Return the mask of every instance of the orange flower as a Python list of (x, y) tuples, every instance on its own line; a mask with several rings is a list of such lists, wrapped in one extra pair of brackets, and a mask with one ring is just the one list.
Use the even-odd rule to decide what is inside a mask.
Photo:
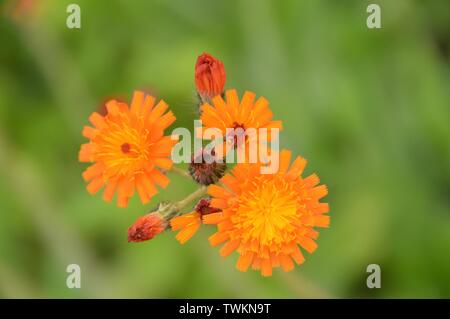
[[(205, 102), (201, 107), (201, 118), (203, 125), (202, 130), (210, 128), (219, 130), (223, 136), (226, 136), (226, 140), (222, 146), (222, 150), (218, 149), (216, 153), (218, 157), (226, 153), (226, 150), (236, 146), (239, 150), (246, 146), (252, 141), (257, 142), (254, 138), (258, 139), (258, 129), (263, 128), (267, 128), (267, 141), (271, 141), (270, 128), (282, 130), (282, 121), (272, 121), (273, 114), (269, 107), (269, 101), (262, 96), (255, 101), (255, 93), (247, 91), (245, 92), (241, 101), (239, 101), (236, 90), (226, 90), (226, 102), (219, 96), (215, 96), (212, 100), (213, 106)], [(256, 129), (256, 135), (245, 140), (245, 145), (237, 144), (238, 136), (228, 136), (227, 129), (242, 129), (242, 131), (249, 129)], [(244, 149), (248, 151), (248, 146)]]
[(167, 222), (166, 222), (161, 214), (157, 212), (154, 212), (138, 218), (134, 224), (128, 229), (128, 242), (140, 242), (152, 239), (153, 238), (165, 230), (167, 226)]
[(89, 143), (81, 145), (79, 156), (80, 162), (93, 162), (96, 163), (86, 169), (82, 175), (85, 180), (89, 182), (86, 189), (92, 194), (97, 193), (102, 187), (106, 186), (103, 197), (109, 203), (118, 192), (118, 207), (126, 207), (136, 189), (143, 204), (147, 203), (157, 192), (155, 185), (165, 188), (170, 181), (158, 168), (171, 169), (172, 163), (170, 158), (172, 146), (178, 142), (169, 136), (164, 136), (164, 130), (175, 121), (175, 117), (171, 111), (164, 113), (169, 106), (162, 100), (154, 107), (154, 97), (147, 95), (140, 91), (135, 91), (130, 109), (127, 104), (112, 100), (106, 103), (107, 113), (104, 117), (95, 112), (88, 118), (94, 127), (84, 126), (83, 135), (90, 139)]
[(226, 75), (223, 63), (209, 54), (204, 53), (198, 57), (195, 67), (195, 81), (198, 92), (202, 99), (203, 100), (222, 94), (225, 84), (226, 79)]
[(176, 238), (182, 245), (186, 242), (196, 233), (200, 226), (202, 222), (202, 216), (220, 211), (219, 209), (214, 208), (210, 206), (210, 200), (206, 199), (201, 199), (197, 204), (194, 211), (171, 219), (170, 224), (173, 231), (181, 230), (176, 236)]
[(265, 175), (260, 173), (260, 164), (237, 164), (230, 174), (225, 175), (221, 180), (224, 186), (210, 185), (207, 192), (212, 196), (211, 205), (223, 211), (204, 216), (203, 220), (204, 224), (216, 224), (219, 230), (209, 238), (210, 243), (214, 246), (227, 242), (220, 251), (221, 256), (227, 256), (236, 250), (240, 256), (237, 263), (237, 268), (241, 271), (246, 271), (251, 264), (254, 269), (260, 269), (263, 276), (271, 276), (273, 267), (281, 266), (284, 271), (291, 271), (294, 266), (293, 260), (298, 264), (303, 263), (304, 259), (298, 245), (311, 254), (317, 247), (315, 240), (319, 234), (313, 227), (328, 227), (330, 218), (326, 214), (329, 209), (327, 203), (320, 203), (319, 199), (327, 195), (327, 189), (325, 185), (317, 186), (320, 180), (315, 173), (305, 178), (300, 176), (306, 165), (306, 160), (298, 156), (290, 166), (291, 152), (284, 149), (280, 155), (279, 171), (275, 174)]

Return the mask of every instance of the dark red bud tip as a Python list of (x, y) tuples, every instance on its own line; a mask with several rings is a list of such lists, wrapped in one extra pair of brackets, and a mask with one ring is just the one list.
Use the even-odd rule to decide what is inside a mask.
[(201, 215), (205, 215), (213, 213), (220, 212), (221, 210), (217, 208), (213, 207), (210, 206), (210, 199), (202, 198), (204, 199), (199, 200), (195, 207), (195, 211), (201, 214)]
[(165, 230), (167, 224), (161, 214), (157, 213), (151, 213), (137, 219), (135, 223), (128, 229), (128, 242), (140, 242), (149, 240), (153, 238)]

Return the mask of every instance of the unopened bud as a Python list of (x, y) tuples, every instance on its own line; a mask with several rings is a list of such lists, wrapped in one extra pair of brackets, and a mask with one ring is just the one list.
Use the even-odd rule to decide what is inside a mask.
[(138, 218), (134, 224), (128, 229), (128, 242), (140, 242), (149, 240), (153, 238), (165, 230), (167, 226), (167, 223), (163, 216), (158, 212), (154, 212)]
[(195, 181), (202, 185), (208, 185), (216, 183), (224, 175), (226, 168), (226, 163), (222, 162), (212, 161), (206, 161), (207, 156), (214, 156), (214, 154), (210, 155), (207, 154), (202, 150), (199, 154), (192, 157), (191, 163), (189, 167), (189, 172)]
[(195, 68), (195, 81), (197, 90), (202, 102), (206, 102), (213, 98), (214, 96), (222, 94), (223, 92), (226, 80), (226, 75), (224, 66), (222, 62), (209, 54), (204, 53), (198, 57)]

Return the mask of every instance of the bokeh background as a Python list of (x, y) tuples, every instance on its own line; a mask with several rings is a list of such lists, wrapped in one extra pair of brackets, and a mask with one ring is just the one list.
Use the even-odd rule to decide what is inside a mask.
[[(127, 297), (145, 298), (222, 297), (312, 298), (317, 297), (450, 297), (450, 3), (446, 0), (308, 1), (244, 0), (222, 1), (194, 0), (112, 1), (22, 0), (1, 2), (0, 34), (0, 297), (78, 298)], [(308, 257), (304, 265), (287, 274), (277, 270), (271, 278), (263, 278), (256, 272), (240, 273), (235, 268), (236, 255), (224, 260), (206, 239), (214, 230), (205, 227), (186, 245), (180, 246), (170, 231), (148, 242), (137, 244), (127, 244), (127, 227), (161, 201), (181, 199), (197, 187), (194, 183), (171, 175), (172, 183), (145, 207), (135, 197), (128, 208), (120, 209), (88, 194), (80, 174), (87, 166), (77, 161), (78, 146), (85, 141), (80, 132), (90, 113), (101, 108), (103, 102), (112, 97), (129, 100), (134, 89), (144, 89), (167, 101), (178, 118), (175, 126), (191, 127), (196, 115), (193, 64), (204, 50), (223, 60), (227, 71), (227, 87), (253, 91), (268, 98), (277, 119), (285, 121), (280, 144), (309, 159), (307, 173), (316, 172), (328, 186), (332, 220), (330, 228), (321, 232), (318, 251)], [(366, 27), (366, 6), (374, 1), (382, 7), (382, 28), (370, 30)], [(382, 289), (366, 288), (366, 266), (373, 263), (380, 264), (382, 272)], [(66, 266), (72, 263), (79, 264), (82, 270), (81, 289), (67, 289), (66, 284)], [(81, 29), (68, 29), (66, 7), (71, 2), (81, 6)]]

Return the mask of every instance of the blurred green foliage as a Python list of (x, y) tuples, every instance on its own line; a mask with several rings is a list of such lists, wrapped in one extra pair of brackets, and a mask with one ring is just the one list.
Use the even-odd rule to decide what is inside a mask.
[[(366, 26), (366, 7), (371, 1), (296, 1), (236, 0), (230, 1), (182, 0), (128, 1), (40, 0), (24, 18), (11, 18), (11, 0), (1, 3), (0, 33), (0, 297), (296, 297), (450, 297), (450, 87), (449, 74), (450, 44), (450, 6), (448, 1), (378, 0), (382, 10), (382, 29), (370, 31)], [(227, 87), (253, 91), (269, 99), (276, 118), (285, 121), (281, 144), (309, 160), (307, 173), (316, 172), (328, 186), (332, 220), (330, 228), (321, 232), (318, 251), (308, 257), (304, 265), (287, 274), (277, 270), (271, 278), (263, 278), (256, 272), (240, 273), (234, 268), (235, 256), (224, 259), (206, 242), (213, 229), (205, 228), (184, 246), (180, 246), (169, 232), (143, 244), (127, 244), (126, 228), (161, 200), (177, 200), (195, 189), (196, 185), (174, 175), (167, 191), (163, 191), (145, 208), (135, 197), (128, 209), (120, 209), (88, 194), (80, 175), (86, 165), (77, 162), (78, 146), (85, 141), (80, 132), (89, 115), (111, 96), (130, 100), (133, 89), (144, 89), (167, 101), (178, 118), (175, 126), (191, 127), (196, 115), (193, 69), (196, 57), (205, 51), (219, 57), (227, 69)], [(71, 263), (80, 264), (82, 271), (82, 290), (66, 288), (66, 266)], [(366, 286), (366, 266), (372, 263), (381, 264), (382, 289), (369, 290)], [(81, 6), (82, 29), (66, 28), (66, 5), (76, 2)]]

